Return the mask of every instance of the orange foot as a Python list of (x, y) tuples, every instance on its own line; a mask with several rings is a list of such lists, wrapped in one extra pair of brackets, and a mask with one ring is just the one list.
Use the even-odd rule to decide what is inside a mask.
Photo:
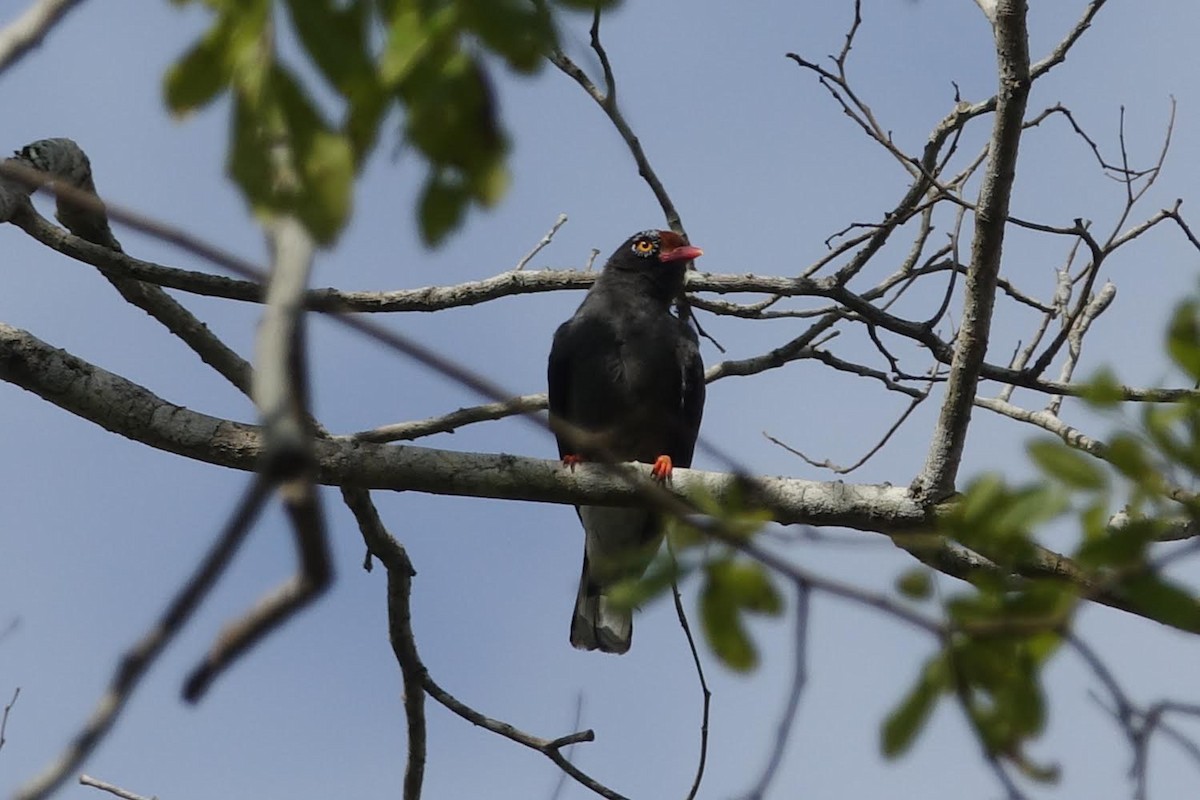
[(569, 454), (562, 456), (562, 464), (568, 468), (573, 472), (577, 464), (585, 462), (583, 456), (574, 454)]
[(661, 482), (670, 482), (672, 477), (673, 467), (672, 459), (667, 455), (660, 455), (653, 464), (651, 472), (652, 476), (657, 480)]

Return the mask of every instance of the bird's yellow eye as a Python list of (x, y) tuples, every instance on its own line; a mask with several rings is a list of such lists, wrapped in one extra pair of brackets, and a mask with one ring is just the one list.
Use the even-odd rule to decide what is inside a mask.
[(649, 238), (643, 238), (636, 241), (634, 245), (634, 251), (639, 254), (643, 255), (651, 253), (654, 249), (654, 244)]

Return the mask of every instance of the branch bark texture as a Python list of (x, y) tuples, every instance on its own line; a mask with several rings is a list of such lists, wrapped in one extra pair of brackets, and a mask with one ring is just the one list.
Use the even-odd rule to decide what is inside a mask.
[[(260, 426), (212, 417), (168, 402), (143, 387), (56, 348), (19, 329), (0, 323), (0, 378), (25, 388), (63, 409), (125, 437), (171, 453), (225, 467), (249, 471), (257, 469), (265, 446)], [(344, 438), (319, 438), (315, 443), (318, 479), (322, 484), (567, 504), (636, 505), (645, 502), (635, 483), (610, 470), (581, 466), (573, 472), (563, 469), (558, 461), (499, 454), (469, 453), (410, 446), (377, 445)], [(830, 525), (884, 533), (909, 530), (927, 523), (926, 513), (904, 487), (780, 478), (756, 478), (757, 499), (783, 524)], [(720, 500), (745, 490), (736, 475), (680, 469), (672, 477), (677, 492), (701, 490)], [(648, 479), (649, 470), (630, 465), (626, 469)]]
[(1000, 80), (988, 161), (975, 214), (975, 230), (971, 247), (971, 261), (966, 280), (962, 321), (945, 395), (926, 462), (915, 486), (921, 495), (938, 500), (952, 494), (966, 439), (973, 404), (988, 345), (998, 276), (1020, 141), (1030, 87), (1030, 62), (1028, 41), (1026, 0), (997, 0), (992, 15)]

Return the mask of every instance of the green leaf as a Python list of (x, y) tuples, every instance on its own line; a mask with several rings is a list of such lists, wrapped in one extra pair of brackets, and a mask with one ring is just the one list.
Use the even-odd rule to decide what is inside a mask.
[(687, 551), (697, 547), (709, 541), (707, 536), (694, 525), (683, 519), (671, 516), (666, 523), (666, 536), (669, 546), (681, 557)]
[(1146, 454), (1144, 444), (1132, 434), (1123, 433), (1111, 438), (1106, 456), (1108, 461), (1126, 477), (1139, 483), (1156, 474)]
[(227, 50), (229, 46), (231, 29), (226, 18), (222, 18), (183, 56), (167, 70), (164, 81), (164, 102), (172, 113), (182, 115), (202, 107), (212, 101), (227, 87), (232, 75)]
[(1149, 574), (1141, 574), (1126, 579), (1119, 584), (1120, 591), (1132, 602), (1138, 612), (1167, 625), (1193, 632), (1200, 632), (1200, 602), (1188, 591), (1176, 584), (1158, 576)]
[(714, 653), (728, 666), (736, 671), (745, 672), (754, 668), (758, 662), (757, 651), (745, 628), (741, 618), (742, 611), (776, 616), (784, 610), (782, 600), (765, 569), (755, 562), (724, 558), (709, 563), (706, 567), (706, 580), (701, 595), (701, 609), (704, 631)]
[(598, 6), (601, 9), (614, 7), (619, 4), (621, 0), (555, 0), (560, 5), (569, 8), (587, 11), (591, 11)]
[(485, 207), (493, 206), (498, 203), (508, 189), (511, 181), (509, 173), (502, 160), (490, 164), (484, 165), (471, 177), (471, 188), (473, 196)]
[[(274, 175), (268, 156), (268, 125), (277, 129), (282, 124), (278, 114), (260, 104), (256, 108), (247, 96), (237, 93), (234, 100), (232, 134), (228, 169), (231, 176), (244, 193), (252, 208), (258, 214), (266, 214), (273, 206)], [(275, 117), (272, 124), (267, 122), (270, 117)]]
[(1099, 497), (1080, 512), (1080, 519), (1085, 541), (1093, 541), (1101, 539), (1108, 533), (1108, 522), (1111, 517), (1108, 504), (1105, 498)]
[(881, 730), (881, 751), (886, 758), (896, 758), (908, 750), (927, 722), (941, 693), (946, 687), (940, 655), (926, 665), (913, 687), (897, 707), (886, 717)]
[(267, 81), (275, 60), (272, 50), (271, 11), (272, 7), (269, 0), (244, 0), (240, 2), (229, 2), (222, 12), (230, 27), (226, 58), (232, 73), (231, 84), (253, 102), (257, 103)]
[(330, 0), (287, 0), (286, 5), (301, 44), (321, 73), (339, 93), (348, 98), (365, 91), (370, 91), (375, 80), (375, 71), (368, 43), (369, 8), (363, 0), (355, 0), (349, 3), (335, 3)]
[(1094, 375), (1092, 379), (1083, 385), (1081, 397), (1085, 402), (1098, 409), (1109, 409), (1114, 408), (1124, 400), (1124, 393), (1121, 385), (1112, 371), (1106, 368), (1102, 368)]
[(772, 514), (758, 505), (752, 504), (747, 496), (747, 487), (740, 481), (735, 481), (724, 493), (720, 500), (701, 485), (689, 491), (688, 499), (700, 512), (719, 521), (726, 534), (736, 538), (749, 539), (772, 520)]
[(479, 38), (486, 47), (505, 59), (514, 70), (529, 73), (543, 67), (545, 52), (557, 45), (554, 28), (544, 6), (524, 0), (459, 0), (462, 24)]
[(428, 245), (436, 245), (462, 223), (469, 196), (462, 184), (441, 173), (434, 173), (426, 180), (419, 203), (418, 214), (422, 239)]
[(991, 517), (995, 509), (1003, 504), (1006, 490), (1003, 480), (998, 475), (986, 474), (974, 480), (964, 493), (957, 510), (965, 528), (979, 523), (986, 523)]
[(897, 590), (903, 595), (914, 600), (926, 600), (932, 595), (933, 585), (930, 572), (927, 568), (915, 567), (901, 574), (896, 582)]
[(1192, 378), (1200, 381), (1200, 304), (1193, 298), (1178, 304), (1168, 329), (1167, 351), (1174, 362)]
[(744, 560), (722, 559), (709, 563), (708, 568), (708, 576), (710, 583), (719, 584), (722, 592), (736, 607), (757, 613), (772, 615), (781, 614), (783, 607), (782, 600), (764, 567), (760, 563)]
[(1061, 778), (1061, 766), (1055, 763), (1041, 764), (1030, 759), (1023, 752), (1019, 751), (1010, 755), (1010, 759), (1025, 776), (1031, 780), (1045, 784), (1057, 784)]
[(1077, 557), (1081, 565), (1095, 569), (1104, 568), (1127, 569), (1143, 564), (1148, 546), (1158, 537), (1159, 525), (1153, 520), (1142, 516), (1130, 519), (1118, 528), (1110, 529), (1106, 520), (1101, 534), (1087, 540), (1080, 546)]
[(453, 31), (452, 25), (454, 18), (454, 7), (449, 7), (429, 18), (425, 18), (417, 8), (406, 3), (399, 5), (388, 21), (387, 38), (379, 62), (379, 75), (386, 88), (393, 91), (406, 81), (414, 69), (430, 52), (436, 43), (441, 41)]
[(1027, 448), (1030, 456), (1043, 472), (1070, 487), (1085, 490), (1101, 490), (1107, 488), (1108, 482), (1104, 470), (1091, 458), (1061, 442), (1046, 440), (1030, 442)]
[(729, 588), (725, 583), (713, 579), (711, 570), (700, 595), (700, 604), (702, 628), (710, 647), (719, 660), (732, 670), (745, 673), (755, 668), (758, 662), (757, 651), (741, 621), (738, 607), (729, 593)]
[(256, 93), (239, 92), (235, 103), (233, 143), (230, 159), (230, 173), (259, 215), (286, 213), (295, 214), (319, 244), (327, 245), (334, 241), (347, 220), (350, 210), (354, 173), (354, 149), (345, 135), (332, 130), (291, 74), (278, 65), (267, 69)]
[(1037, 485), (1019, 489), (1009, 495), (1002, 508), (997, 511), (994, 524), (999, 533), (1007, 537), (1018, 537), (1026, 540), (1037, 525), (1055, 518), (1063, 513), (1068, 505), (1066, 496), (1058, 487), (1047, 485)]
[(666, 592), (674, 583), (696, 568), (693, 562), (681, 564), (665, 552), (655, 559), (640, 578), (621, 581), (610, 587), (606, 592), (607, 599), (621, 608), (634, 609)]

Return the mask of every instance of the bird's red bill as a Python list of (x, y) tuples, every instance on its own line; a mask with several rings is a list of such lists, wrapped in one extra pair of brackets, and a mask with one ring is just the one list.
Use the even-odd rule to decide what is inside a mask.
[(657, 480), (663, 482), (667, 482), (671, 480), (673, 469), (673, 462), (669, 455), (660, 455), (653, 464), (651, 471), (652, 476)]
[(699, 248), (687, 244), (683, 237), (673, 231), (659, 231), (660, 248), (659, 259), (661, 263), (666, 263), (683, 260), (690, 260), (701, 256), (704, 252)]
[(660, 253), (659, 258), (660, 262), (666, 263), (683, 260), (691, 260), (704, 254), (701, 248), (689, 245), (681, 245), (670, 249), (663, 249)]

